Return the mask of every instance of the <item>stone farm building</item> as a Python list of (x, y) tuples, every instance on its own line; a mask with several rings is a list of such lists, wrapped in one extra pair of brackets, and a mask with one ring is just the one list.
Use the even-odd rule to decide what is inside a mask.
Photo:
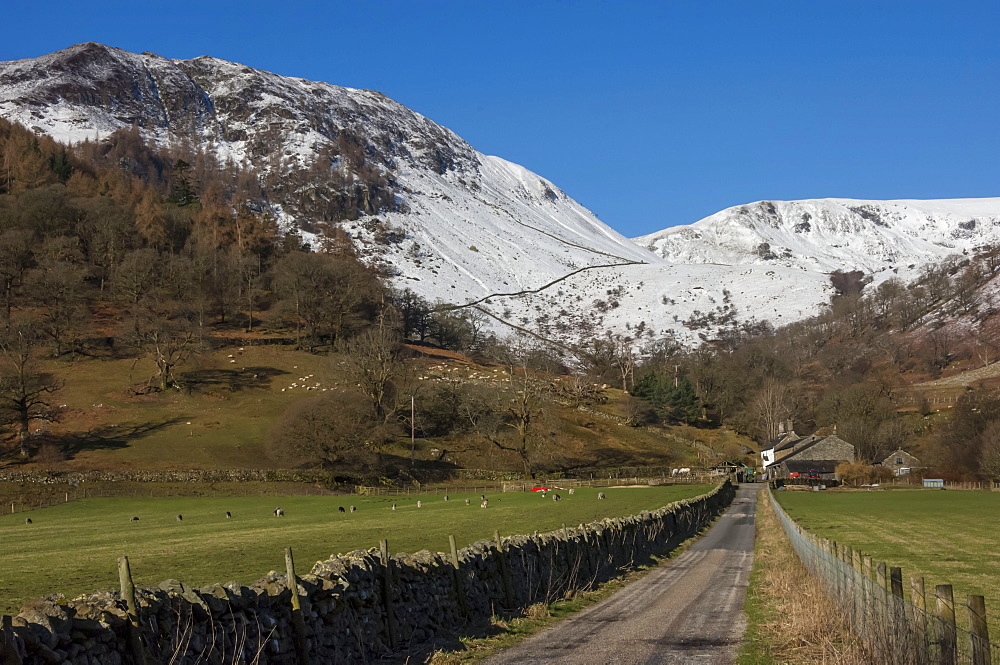
[(919, 459), (907, 452), (899, 449), (887, 456), (881, 463), (882, 466), (891, 470), (895, 476), (907, 475), (913, 471), (924, 468)]
[(765, 478), (814, 477), (829, 479), (836, 479), (835, 467), (844, 462), (852, 462), (856, 459), (854, 446), (835, 435), (823, 436), (812, 435), (800, 436), (793, 431), (789, 423), (788, 428), (761, 450)]

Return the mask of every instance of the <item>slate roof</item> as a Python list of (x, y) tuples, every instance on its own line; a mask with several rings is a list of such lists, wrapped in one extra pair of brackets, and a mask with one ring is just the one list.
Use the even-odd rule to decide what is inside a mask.
[(793, 431), (779, 435), (762, 447), (761, 451), (775, 449), (778, 447), (782, 446), (789, 441), (796, 441), (802, 438), (795, 434)]

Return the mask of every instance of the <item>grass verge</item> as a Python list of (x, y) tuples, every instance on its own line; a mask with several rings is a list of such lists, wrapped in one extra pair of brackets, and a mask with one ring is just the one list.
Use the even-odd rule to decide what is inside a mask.
[(867, 663), (856, 640), (822, 590), (819, 584), (800, 562), (783, 531), (766, 492), (761, 492), (757, 510), (755, 556), (744, 608), (748, 622), (744, 643), (735, 662), (739, 665), (811, 665), (817, 663), (835, 663), (843, 665), (860, 665)]

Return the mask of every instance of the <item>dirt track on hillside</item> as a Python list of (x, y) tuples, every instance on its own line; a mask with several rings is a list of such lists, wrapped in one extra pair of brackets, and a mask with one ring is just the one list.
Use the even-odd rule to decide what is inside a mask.
[(757, 487), (744, 485), (739, 491), (733, 505), (707, 533), (678, 558), (663, 565), (606, 599), (486, 661), (487, 665), (508, 665), (549, 663), (581, 665), (632, 664), (704, 664), (731, 663), (741, 642), (746, 623), (742, 608), (753, 552)]

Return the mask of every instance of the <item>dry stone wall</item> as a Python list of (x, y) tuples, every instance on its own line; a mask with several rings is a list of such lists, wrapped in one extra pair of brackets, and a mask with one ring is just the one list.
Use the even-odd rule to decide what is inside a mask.
[[(191, 665), (196, 663), (280, 665), (301, 662), (296, 650), (296, 619), (302, 618), (304, 645), (313, 663), (361, 663), (405, 652), (440, 635), (454, 635), (483, 626), (494, 614), (519, 612), (536, 603), (555, 600), (615, 577), (655, 555), (665, 553), (698, 532), (731, 503), (736, 488), (728, 480), (708, 494), (629, 517), (615, 518), (541, 534), (521, 535), (477, 542), (451, 556), (427, 551), (383, 557), (378, 550), (357, 551), (316, 563), (309, 574), (299, 576), (300, 616), (293, 616), (291, 591), (285, 575), (273, 572), (248, 587), (233, 583), (192, 588), (173, 580), (137, 592), (139, 633), (146, 662)], [(0, 637), (0, 663), (83, 665), (122, 665), (137, 662), (135, 642), (130, 642), (130, 619), (119, 592), (101, 592), (71, 600), (55, 595), (29, 603), (15, 618), (5, 617)]]

